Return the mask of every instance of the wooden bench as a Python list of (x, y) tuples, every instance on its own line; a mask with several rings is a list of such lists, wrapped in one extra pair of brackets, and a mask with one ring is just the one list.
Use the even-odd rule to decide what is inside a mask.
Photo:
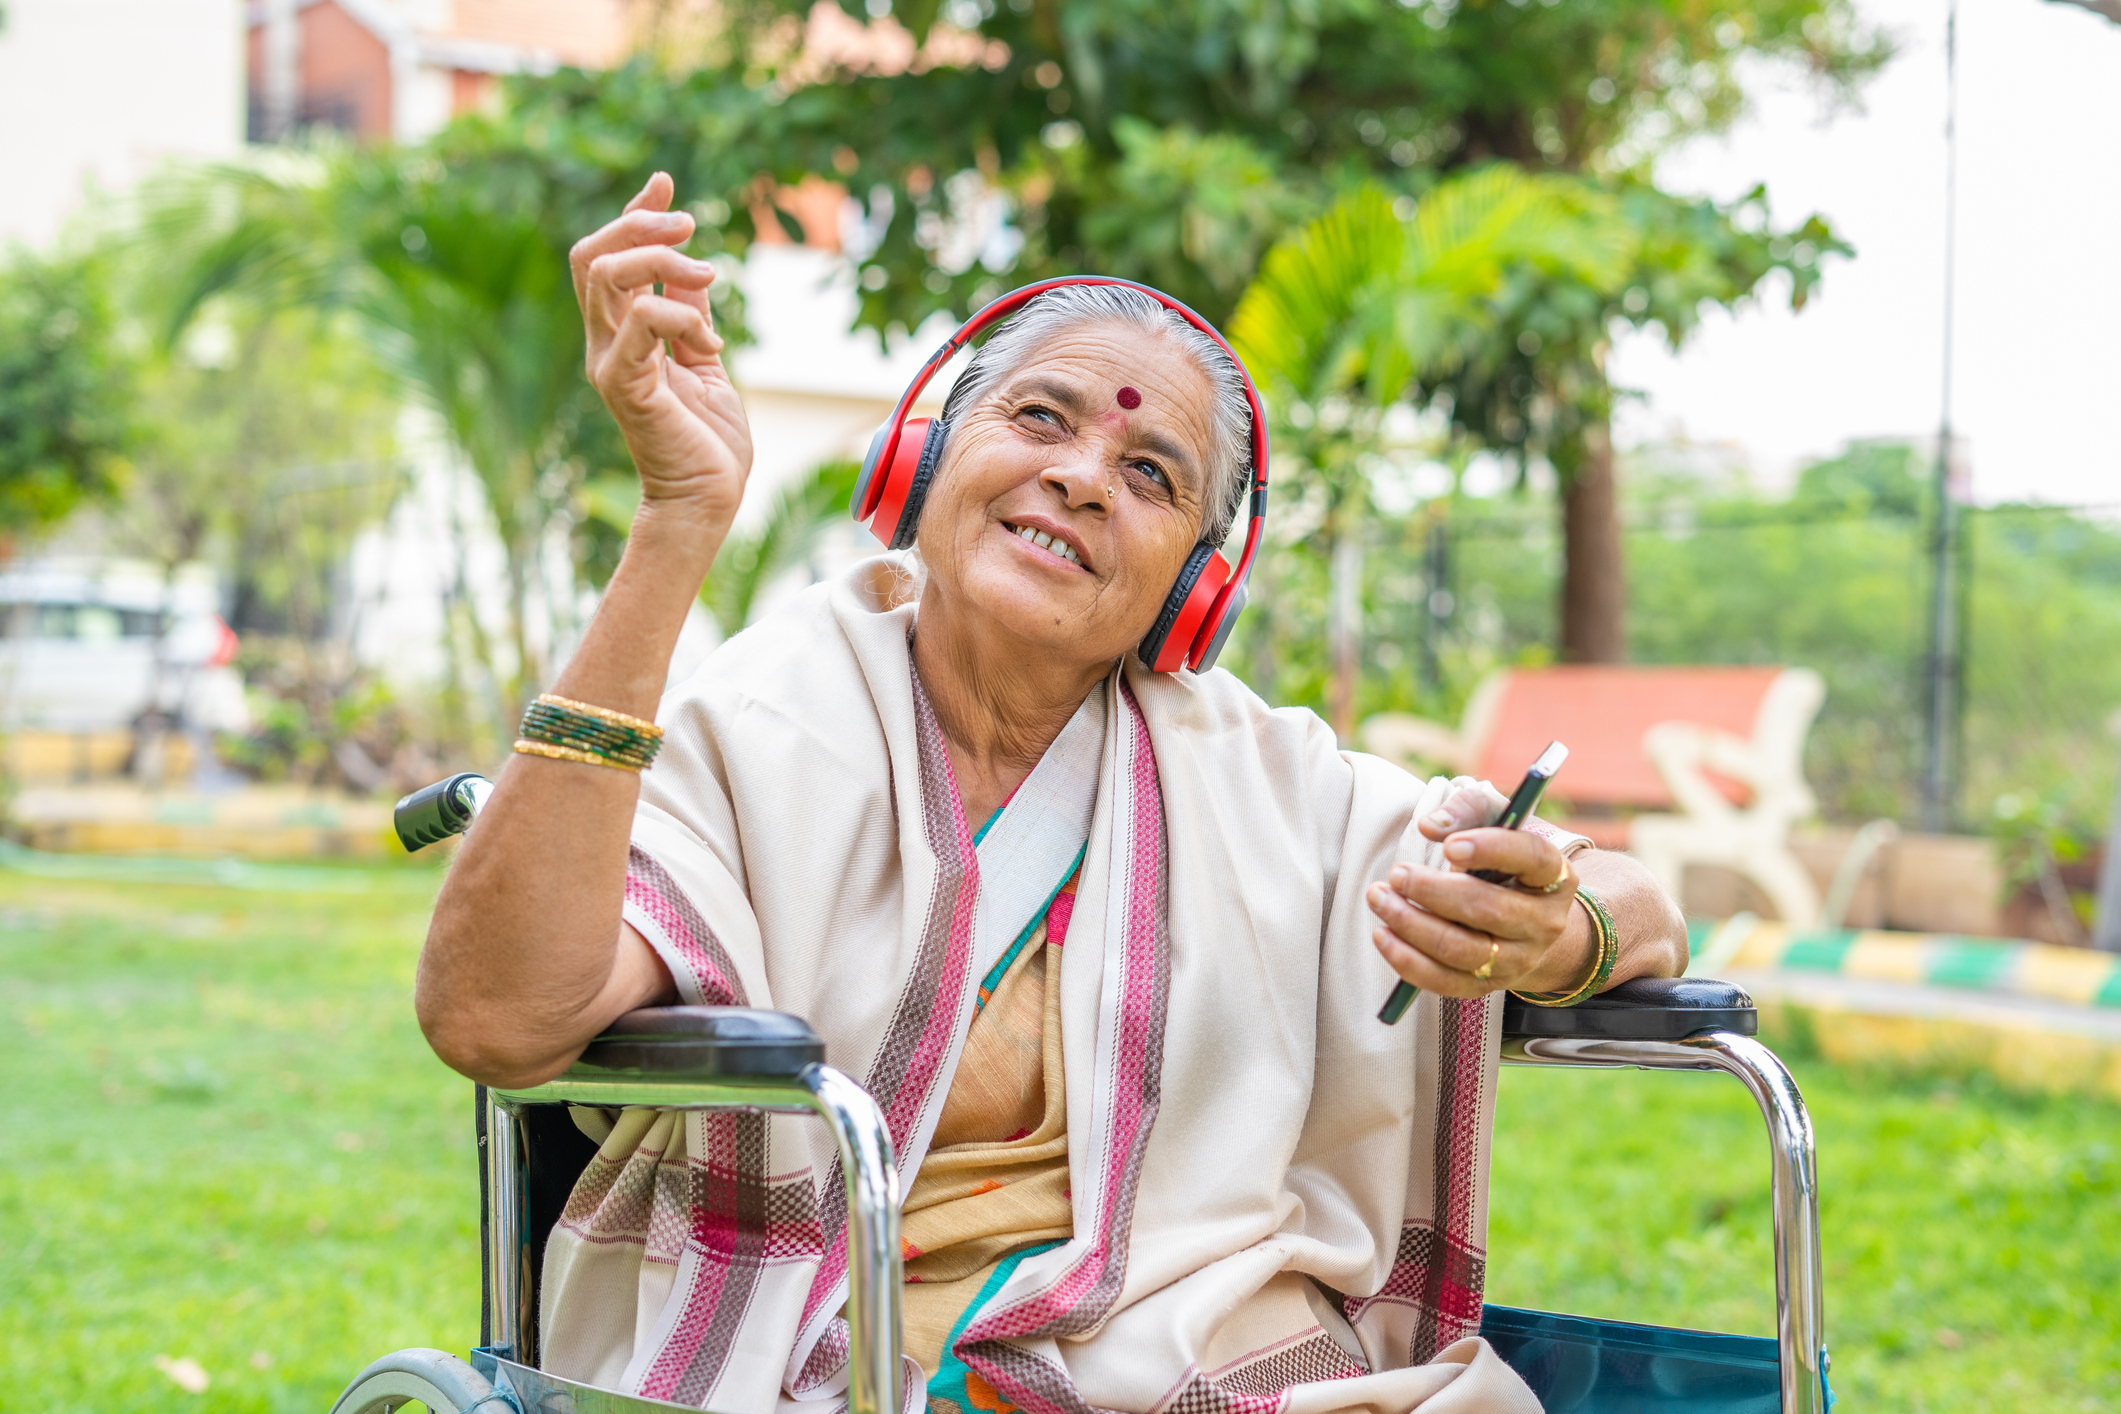
[(1812, 815), (1817, 805), (1801, 770), (1804, 741), (1825, 694), (1822, 679), (1809, 669), (1768, 667), (1641, 667), (1588, 665), (1504, 670), (1476, 688), (1458, 728), (1404, 714), (1381, 714), (1362, 723), (1361, 746), (1419, 772), (1436, 769), (1488, 779), (1507, 793), (1550, 739), (1566, 742), (1571, 753), (1549, 796), (1570, 813), (1566, 824), (1609, 848), (1625, 848), (1645, 863), (1677, 897), (1686, 864), (1718, 864), (1757, 883), (1786, 923), (1802, 929), (1816, 925), (1820, 902), (1810, 874), (1788, 848), (1789, 829)]

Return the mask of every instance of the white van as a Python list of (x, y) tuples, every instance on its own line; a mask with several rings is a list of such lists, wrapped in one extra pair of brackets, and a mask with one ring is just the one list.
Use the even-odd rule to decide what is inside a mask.
[[(0, 729), (84, 732), (130, 728), (152, 708), (159, 708), (177, 728), (241, 732), (250, 721), (240, 678), (232, 666), (238, 639), (214, 610), (214, 586), (195, 577), (181, 578), (167, 600), (158, 578), (121, 563), (30, 563), (0, 573)], [(156, 629), (167, 616), (158, 687)]]

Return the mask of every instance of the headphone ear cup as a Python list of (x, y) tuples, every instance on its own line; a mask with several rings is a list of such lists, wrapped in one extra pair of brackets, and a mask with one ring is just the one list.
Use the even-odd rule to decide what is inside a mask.
[(927, 418), (911, 418), (903, 424), (886, 466), (879, 464), (892, 427), (888, 424), (878, 432), (867, 455), (852, 505), (858, 518), (869, 498), (874, 496), (874, 512), (867, 517), (872, 534), (889, 549), (904, 549), (913, 542), (921, 504), (926, 495), (926, 476), (932, 476), (934, 459), (940, 453), (942, 425)]
[(1215, 547), (1198, 543), (1188, 557), (1148, 635), (1136, 649), (1141, 661), (1154, 672), (1174, 672), (1186, 665), (1205, 627), (1216, 600), (1231, 578), (1231, 566)]
[(893, 549), (909, 549), (914, 543), (926, 497), (932, 485), (949, 432), (949, 425), (940, 419), (924, 420), (925, 426), (911, 482), (891, 545)]
[(1248, 600), (1248, 585), (1240, 582), (1232, 591), (1221, 612), (1203, 627), (1191, 655), (1193, 671), (1204, 674), (1213, 668)]
[(864, 455), (850, 502), (851, 514), (858, 523), (868, 520), (873, 514), (876, 507), (873, 490), (877, 480), (877, 470), (886, 444), (890, 439), (895, 424), (887, 420), (874, 434)]

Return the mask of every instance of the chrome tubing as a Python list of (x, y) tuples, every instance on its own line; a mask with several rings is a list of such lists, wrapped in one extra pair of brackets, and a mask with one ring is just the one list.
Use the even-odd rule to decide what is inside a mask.
[(497, 1091), (487, 1089), (483, 1160), (488, 1204), (485, 1244), (491, 1331), (486, 1335), (493, 1345), (508, 1349), (515, 1360), (535, 1364), (534, 1313), (530, 1303), (531, 1281), (524, 1162), (521, 1133), (512, 1108)]
[(1771, 1198), (1776, 1264), (1777, 1314), (1782, 1414), (1825, 1414), (1826, 1359), (1814, 1133), (1801, 1093), (1791, 1074), (1769, 1048), (1752, 1038), (1725, 1031), (1707, 1031), (1680, 1040), (1626, 1040), (1546, 1037), (1505, 1039), (1504, 1063), (1669, 1070), (1721, 1070), (1738, 1078), (1755, 1098), (1767, 1127), (1771, 1146)]
[[(531, 1090), (489, 1091), (489, 1182), (494, 1193), (492, 1231), (523, 1235), (519, 1161), (508, 1166), (511, 1222), (503, 1225), (502, 1177), (493, 1156), (517, 1142), (512, 1110), (522, 1105), (555, 1103), (604, 1108), (636, 1106), (684, 1110), (814, 1114), (825, 1121), (837, 1144), (846, 1185), (850, 1339), (849, 1414), (898, 1414), (901, 1398), (900, 1288), (903, 1276), (899, 1231), (900, 1191), (893, 1146), (883, 1114), (860, 1084), (834, 1067), (813, 1063), (789, 1080), (703, 1080), (648, 1073), (606, 1074), (582, 1066)], [(495, 1236), (491, 1250), (495, 1341), (513, 1343), (512, 1360), (534, 1366), (528, 1303), (528, 1240), (504, 1241)], [(509, 1145), (499, 1142), (504, 1121)]]
[(838, 1144), (846, 1189), (850, 1343), (849, 1403), (851, 1414), (896, 1414), (901, 1407), (900, 1356), (902, 1260), (899, 1181), (891, 1139), (883, 1115), (866, 1091), (844, 1073), (819, 1063), (805, 1067), (797, 1081), (811, 1094), (817, 1113), (825, 1119)]

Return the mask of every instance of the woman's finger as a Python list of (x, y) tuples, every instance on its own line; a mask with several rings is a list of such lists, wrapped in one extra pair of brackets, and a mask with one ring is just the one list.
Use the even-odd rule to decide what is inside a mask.
[(616, 332), (602, 364), (599, 387), (624, 382), (653, 366), (665, 342), (683, 347), (702, 360), (717, 356), (723, 343), (708, 325), (703, 311), (660, 295), (635, 296), (632, 305)]
[(651, 174), (640, 191), (622, 209), (627, 214), (639, 209), (667, 211), (674, 195), (674, 179), (666, 172), (658, 171)]
[(1475, 931), (1544, 946), (1566, 926), (1570, 896), (1563, 892), (1545, 895), (1477, 879), (1464, 874), (1406, 866), (1394, 871), (1393, 883), (1396, 890), (1424, 910)]
[(701, 353), (694, 344), (682, 343), (673, 346), (672, 352), (677, 362), (688, 367), (697, 367), (717, 360), (724, 342), (714, 328), (709, 286), (690, 288), (679, 285), (666, 285), (663, 294), (666, 299), (698, 310), (710, 332), (714, 334), (713, 352)]
[(623, 319), (635, 294), (650, 291), (660, 282), (670, 292), (686, 288), (706, 289), (717, 276), (712, 263), (690, 257), (664, 245), (647, 245), (607, 253), (589, 264), (583, 287), (583, 305), (586, 321), (614, 330)]
[(1511, 876), (1526, 888), (1541, 889), (1564, 878), (1568, 872), (1564, 856), (1552, 842), (1529, 831), (1487, 827), (1456, 832), (1444, 844), (1443, 853), (1451, 868), (1461, 871), (1491, 870)]
[(1499, 981), (1474, 978), (1468, 972), (1446, 967), (1384, 928), (1375, 928), (1372, 934), (1372, 943), (1396, 973), (1414, 986), (1438, 995), (1458, 997), (1476, 997), (1485, 995), (1501, 985)]
[(1373, 912), (1392, 934), (1445, 965), (1469, 973), (1498, 956), (1492, 944), (1498, 940), (1515, 947), (1514, 940), (1498, 938), (1412, 904), (1398, 892), (1385, 884), (1372, 885), (1369, 900)]
[(1458, 788), (1438, 807), (1422, 817), (1419, 823), (1422, 834), (1432, 840), (1441, 840), (1456, 832), (1487, 825), (1494, 816), (1496, 808), (1486, 790), (1475, 786)]
[(686, 255), (668, 246), (647, 244), (605, 254), (591, 263), (588, 273), (592, 287), (602, 285), (619, 291), (635, 291), (656, 283), (704, 290), (718, 275), (711, 262)]
[(590, 307), (588, 295), (589, 271), (598, 259), (614, 253), (644, 246), (668, 247), (682, 245), (692, 237), (696, 224), (689, 213), (640, 209), (630, 211), (578, 241), (569, 251), (569, 264), (578, 300), (587, 317)]

